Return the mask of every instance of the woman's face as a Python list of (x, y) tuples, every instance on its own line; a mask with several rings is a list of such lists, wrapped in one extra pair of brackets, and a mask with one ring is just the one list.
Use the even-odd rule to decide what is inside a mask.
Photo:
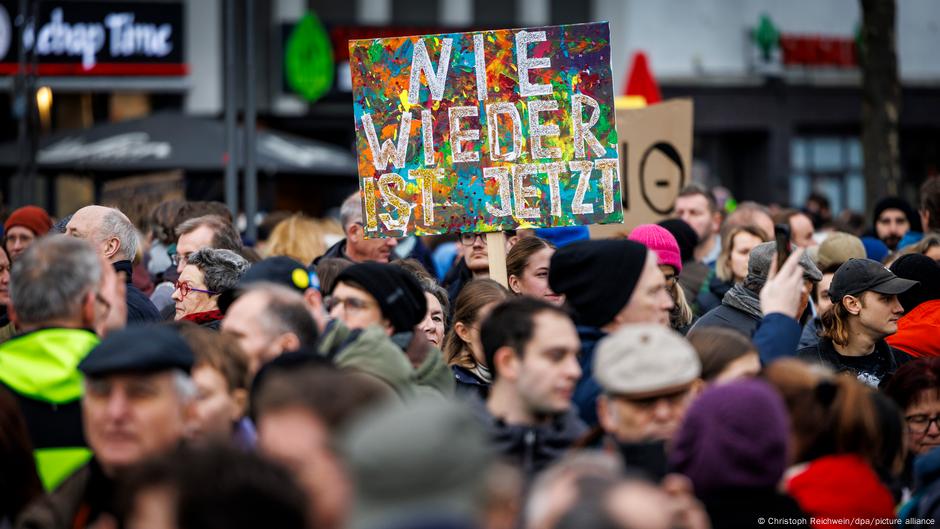
[(11, 264), (5, 251), (0, 251), (0, 306), (5, 307), (10, 301), (9, 289), (10, 277), (10, 270)]
[(423, 321), (419, 324), (419, 328), (425, 335), (429, 342), (437, 347), (441, 347), (445, 330), (445, 316), (440, 302), (437, 297), (427, 292), (424, 293), (427, 303), (427, 312)]
[(739, 232), (733, 238), (729, 257), (734, 283), (741, 282), (745, 279), (747, 275), (749, 255), (752, 249), (763, 242), (759, 237), (747, 232)]
[(908, 427), (909, 443), (911, 452), (916, 455), (920, 455), (940, 446), (940, 407), (940, 393), (937, 389), (923, 390), (914, 403), (905, 410), (905, 421)]
[(240, 419), (243, 413), (244, 390), (240, 390), (242, 394), (238, 395), (228, 389), (228, 385), (223, 374), (213, 367), (206, 365), (199, 365), (192, 370), (192, 377), (197, 389), (195, 430), (192, 437), (202, 440), (226, 441), (231, 435), (234, 423)]
[(480, 331), (480, 327), (493, 309), (498, 303), (494, 302), (483, 306), (477, 313), (476, 322), (471, 326), (469, 326), (470, 335), (470, 339), (469, 343), (465, 342), (469, 347), (475, 361), (479, 364), (486, 365), (485, 356), (482, 347)]
[(512, 276), (509, 280), (510, 286), (515, 293), (541, 299), (549, 303), (561, 306), (564, 302), (564, 296), (553, 292), (548, 283), (548, 276), (550, 260), (555, 250), (549, 247), (545, 247), (531, 255), (521, 277)]
[(176, 288), (171, 296), (176, 304), (176, 310), (175, 319), (178, 320), (188, 315), (218, 309), (217, 301), (218, 295), (197, 291), (201, 290), (208, 290), (204, 282), (204, 275), (195, 265), (185, 265), (177, 282), (181, 286), (185, 284), (189, 290), (184, 297), (180, 287)]

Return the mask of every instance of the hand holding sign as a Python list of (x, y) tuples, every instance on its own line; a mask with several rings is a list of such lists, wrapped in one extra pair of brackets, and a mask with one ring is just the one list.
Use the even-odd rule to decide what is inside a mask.
[(609, 31), (606, 22), (546, 28), (350, 41), (350, 51), (364, 223), (368, 236), (422, 235), (451, 232), (491, 232), (519, 228), (622, 222), (622, 213), (610, 66)]

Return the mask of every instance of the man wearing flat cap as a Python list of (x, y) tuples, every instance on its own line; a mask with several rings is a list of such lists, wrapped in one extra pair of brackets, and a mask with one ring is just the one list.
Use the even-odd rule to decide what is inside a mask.
[(905, 311), (897, 296), (916, 286), (918, 282), (898, 277), (880, 263), (874, 260), (853, 258), (840, 266), (833, 277), (828, 294), (834, 306), (821, 317), (822, 328), (821, 337), (817, 345), (800, 349), (797, 354), (801, 358), (808, 361), (827, 365), (839, 372), (853, 373), (861, 382), (877, 388), (883, 379), (896, 371), (899, 365), (911, 359), (908, 355), (889, 346), (885, 338), (897, 332), (899, 320)]
[(32, 504), (21, 516), (17, 527), (67, 528), (92, 526), (115, 514), (116, 478), (129, 467), (177, 446), (193, 425), (195, 388), (190, 375), (194, 359), (192, 350), (178, 333), (169, 327), (150, 324), (135, 326), (110, 334), (82, 360), (78, 367), (85, 377), (82, 401), (82, 419), (86, 438), (93, 453), (92, 460), (62, 483), (56, 490)]
[(576, 388), (573, 400), (583, 421), (592, 426), (597, 425), (596, 400), (601, 388), (592, 375), (594, 348), (599, 340), (623, 326), (632, 323), (648, 323), (667, 326), (674, 303), (666, 288), (665, 278), (658, 266), (656, 254), (640, 243), (627, 240), (596, 240), (578, 242), (564, 246), (554, 253), (550, 261), (549, 284), (553, 291), (566, 296), (567, 304), (573, 311), (582, 348), (579, 360), (583, 375)]
[(697, 353), (684, 337), (669, 329), (653, 325), (638, 324), (626, 326), (598, 343), (593, 373), (603, 389), (603, 394), (597, 401), (599, 422), (612, 444), (616, 444), (628, 467), (644, 471), (652, 478), (659, 480), (666, 474), (666, 448), (678, 429), (691, 402), (704, 386), (701, 376), (701, 364)]
[[(764, 316), (761, 306), (760, 293), (768, 279), (771, 267), (776, 256), (776, 242), (767, 242), (755, 246), (750, 253), (748, 264), (748, 273), (743, 283), (736, 284), (725, 294), (721, 305), (704, 314), (694, 325), (692, 329), (714, 326), (730, 328), (750, 337), (756, 332)], [(799, 258), (799, 265), (803, 270), (803, 285), (801, 302), (797, 318), (804, 314), (809, 302), (809, 297), (814, 285), (822, 279), (822, 274), (817, 266), (807, 254), (803, 253)]]

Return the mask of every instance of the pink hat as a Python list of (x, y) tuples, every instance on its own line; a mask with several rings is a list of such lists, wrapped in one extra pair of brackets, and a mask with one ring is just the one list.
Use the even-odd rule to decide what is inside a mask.
[(633, 229), (628, 238), (628, 239), (642, 244), (657, 254), (658, 258), (658, 264), (671, 266), (675, 269), (677, 273), (681, 272), (682, 266), (679, 246), (674, 236), (667, 229), (655, 224), (642, 224)]

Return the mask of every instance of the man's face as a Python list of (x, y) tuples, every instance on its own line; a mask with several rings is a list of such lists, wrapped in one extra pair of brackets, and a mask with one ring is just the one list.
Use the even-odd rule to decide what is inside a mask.
[(265, 313), (267, 309), (267, 297), (261, 292), (248, 292), (231, 304), (221, 324), (221, 331), (235, 338), (249, 360), (249, 372), (253, 374), (257, 372), (260, 366), (279, 356), (283, 351), (275, 337), (264, 324)]
[(900, 241), (910, 229), (910, 225), (906, 216), (901, 209), (890, 208), (883, 211), (877, 219), (875, 224), (877, 237), (883, 241), (891, 250), (895, 249)]
[(177, 272), (181, 273), (190, 255), (200, 249), (212, 247), (213, 241), (215, 234), (214, 230), (208, 225), (203, 225), (189, 233), (181, 235), (178, 240), (176, 248), (176, 253), (179, 259), (179, 263), (177, 266)]
[(373, 261), (383, 263), (388, 263), (391, 255), (398, 242), (396, 238), (382, 238), (374, 237), (370, 239), (365, 239), (365, 232), (361, 225), (355, 224), (349, 227), (347, 233), (347, 256), (353, 261), (358, 262)]
[(700, 244), (710, 238), (717, 231), (720, 220), (720, 216), (710, 210), (708, 200), (702, 195), (696, 194), (677, 198), (675, 206), (675, 215), (690, 225), (698, 235)]
[(871, 291), (867, 291), (861, 294), (858, 316), (860, 324), (870, 336), (882, 339), (897, 332), (898, 322), (904, 311), (896, 295), (881, 294)]
[(388, 322), (384, 319), (377, 301), (372, 295), (365, 291), (351, 286), (341, 281), (335, 287), (328, 303), (330, 310), (330, 316), (341, 321), (350, 329), (362, 329), (375, 324), (388, 328)]
[(819, 316), (829, 311), (833, 305), (829, 295), (829, 290), (834, 274), (832, 273), (825, 273), (817, 286), (817, 294), (816, 305)]
[(173, 447), (182, 439), (192, 418), (192, 404), (184, 401), (174, 385), (173, 374), (167, 371), (147, 374), (118, 374), (87, 378), (82, 404), (84, 428), (87, 441), (99, 461), (107, 472), (134, 464)]
[(647, 255), (644, 268), (627, 305), (616, 315), (612, 323), (618, 327), (625, 324), (634, 323), (650, 323), (668, 326), (669, 322), (669, 315), (674, 305), (673, 300), (666, 289), (665, 278), (657, 265), (656, 255), (651, 250)]
[(791, 241), (795, 246), (803, 248), (814, 246), (818, 244), (813, 237), (814, 229), (811, 220), (803, 213), (792, 215), (789, 220), (789, 224), (791, 232)]
[(350, 481), (330, 443), (330, 433), (326, 425), (311, 413), (299, 407), (290, 407), (264, 413), (258, 420), (258, 445), (261, 452), (291, 470), (308, 496), (311, 509), (311, 520), (317, 521), (316, 526), (329, 527), (342, 527), (350, 504), (352, 490)]
[(635, 399), (628, 396), (610, 395), (604, 396), (599, 415), (600, 422), (605, 431), (613, 435), (619, 442), (626, 443), (644, 442), (661, 440), (670, 441), (678, 429), (697, 388), (693, 385), (679, 391), (665, 395), (651, 398)]
[(207, 365), (200, 365), (193, 369), (192, 377), (197, 390), (195, 404), (195, 426), (194, 437), (201, 440), (224, 442), (230, 438), (233, 430), (233, 425), (242, 415), (242, 402), (234, 391), (230, 391), (224, 375), (214, 367)]
[(9, 254), (11, 259), (14, 260), (28, 248), (33, 243), (36, 238), (35, 234), (27, 228), (22, 226), (12, 226), (7, 232), (5, 236), (5, 244), (6, 249)]
[(582, 372), (577, 358), (580, 350), (580, 342), (574, 325), (567, 317), (544, 310), (533, 317), (533, 334), (521, 358), (516, 383), (517, 391), (525, 406), (535, 415), (564, 413), (570, 408), (572, 395)]

